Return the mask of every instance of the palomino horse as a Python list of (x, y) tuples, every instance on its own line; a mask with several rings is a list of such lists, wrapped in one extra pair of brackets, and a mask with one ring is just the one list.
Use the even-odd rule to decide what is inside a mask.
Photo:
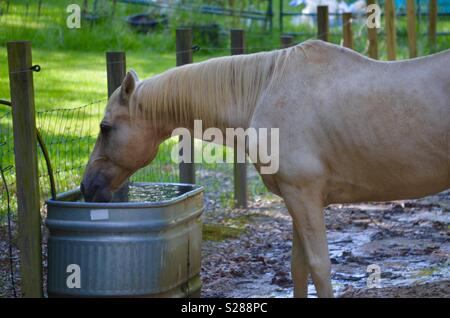
[(194, 119), (202, 119), (204, 126), (221, 128), (279, 128), (279, 170), (275, 174), (262, 176), (267, 187), (285, 200), (294, 225), (292, 264), (292, 275), (294, 283), (294, 297), (307, 296), (307, 281), (310, 273), (319, 297), (333, 297), (330, 275), (330, 264), (323, 210), (328, 204), (409, 199), (436, 193), (450, 188), (450, 51), (405, 61), (383, 62), (369, 59), (353, 51), (319, 41), (309, 41), (293, 47), (277, 51), (214, 59), (173, 69), (147, 80), (139, 81), (133, 70), (127, 74), (121, 86), (111, 97), (108, 103), (98, 139), (87, 166), (81, 189), (87, 201), (109, 201), (114, 191), (133, 173), (153, 160), (161, 143), (170, 136), (173, 129), (180, 127), (192, 128)]

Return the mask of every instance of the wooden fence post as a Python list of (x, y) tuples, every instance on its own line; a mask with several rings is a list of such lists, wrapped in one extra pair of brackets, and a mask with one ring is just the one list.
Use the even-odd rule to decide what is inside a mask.
[(346, 12), (345, 14), (344, 12), (342, 16), (343, 20), (343, 46), (348, 48), (353, 49), (353, 43), (352, 22), (352, 13), (350, 12)]
[(280, 45), (282, 49), (287, 48), (293, 46), (293, 36), (287, 35), (282, 35), (280, 39)]
[[(378, 59), (378, 51), (377, 38), (378, 40), (377, 33), (377, 28), (374, 26), (370, 26), (368, 22), (367, 24), (368, 30), (367, 29), (368, 35), (368, 55), (369, 57), (374, 59)], [(376, 4), (376, 0), (367, 0), (367, 6), (371, 5)], [(367, 12), (367, 18), (376, 13), (374, 12)]]
[(88, 13), (88, 9), (89, 3), (88, 5), (88, 0), (83, 0), (82, 9), (81, 11), (82, 15), (86, 15)]
[(20, 262), (22, 297), (43, 297), (42, 281), (41, 223), (38, 166), (35, 111), (32, 66), (31, 42), (27, 41), (7, 42), (10, 85), (12, 108), (16, 179), (18, 211)]
[(115, 15), (117, 3), (117, 0), (113, 0), (111, 15), (113, 18)]
[(108, 97), (110, 97), (115, 90), (120, 86), (121, 86), (122, 82), (125, 77), (126, 73), (126, 56), (125, 52), (106, 52), (107, 76), (107, 81)]
[(317, 19), (318, 35), (318, 39), (325, 41), (329, 40), (328, 36), (329, 34), (329, 18), (328, 7), (329, 6), (325, 5), (324, 6), (320, 5), (321, 6), (317, 6)]
[[(108, 99), (120, 85), (121, 86), (122, 82), (125, 77), (126, 73), (126, 56), (125, 52), (107, 52), (106, 55), (107, 81)], [(122, 186), (114, 193), (113, 201), (125, 202), (128, 200), (129, 184), (129, 180), (126, 180)]]
[[(192, 63), (193, 59), (192, 54), (192, 30), (188, 28), (181, 28), (176, 30), (176, 60), (177, 66), (181, 66), (187, 64)], [(195, 182), (194, 147), (194, 138), (191, 138), (191, 162), (189, 163), (181, 162), (179, 166), (180, 178), (180, 183), (189, 183), (194, 184)], [(182, 136), (180, 136), (180, 143), (182, 140)]]
[(415, 0), (407, 0), (407, 21), (408, 39), (409, 57), (412, 58), (417, 57), (416, 33), (416, 19)]
[(279, 0), (279, 25), (280, 33), (284, 32), (283, 31), (284, 26), (283, 25), (283, 16), (284, 18), (283, 11), (284, 11), (283, 8), (283, 0)]
[(386, 36), (387, 58), (389, 60), (396, 60), (396, 40), (395, 17), (395, 7), (394, 0), (385, 0), (385, 22)]
[(38, 13), (37, 14), (39, 18), (41, 15), (42, 0), (39, 0), (38, 5)]
[[(238, 148), (235, 140), (234, 153), (234, 203), (235, 207), (242, 208), (247, 208), (247, 166), (246, 162), (244, 163), (237, 163), (237, 158), (238, 160), (237, 153)], [(236, 55), (245, 54), (245, 50), (244, 47), (245, 43), (244, 36), (244, 31), (240, 29), (235, 29), (230, 32), (231, 42), (231, 55)]]
[(274, 15), (273, 4), (273, 0), (269, 0), (268, 8), (266, 16), (266, 21), (268, 17), (269, 19), (269, 29), (271, 33), (273, 29), (273, 21)]
[(436, 49), (436, 31), (437, 25), (436, 27), (437, 21), (437, 1), (435, 0), (429, 0), (429, 17), (428, 36), (428, 40), (431, 53), (432, 51), (433, 53)]

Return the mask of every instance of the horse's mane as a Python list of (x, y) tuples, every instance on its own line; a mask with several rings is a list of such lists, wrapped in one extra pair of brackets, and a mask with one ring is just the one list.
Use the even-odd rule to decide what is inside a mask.
[(137, 101), (131, 110), (132, 117), (137, 116), (156, 121), (171, 120), (177, 124), (191, 126), (194, 119), (202, 119), (204, 127), (222, 127), (226, 124), (240, 126), (248, 123), (258, 102), (282, 73), (293, 48), (281, 50), (238, 56), (215, 58), (199, 63), (191, 64), (169, 70), (161, 74), (141, 82), (138, 86), (136, 92)]

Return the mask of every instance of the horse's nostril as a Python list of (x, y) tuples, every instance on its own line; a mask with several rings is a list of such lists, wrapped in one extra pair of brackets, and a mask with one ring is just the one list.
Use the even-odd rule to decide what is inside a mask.
[(85, 187), (83, 182), (81, 182), (80, 186), (80, 190), (83, 195), (85, 194)]

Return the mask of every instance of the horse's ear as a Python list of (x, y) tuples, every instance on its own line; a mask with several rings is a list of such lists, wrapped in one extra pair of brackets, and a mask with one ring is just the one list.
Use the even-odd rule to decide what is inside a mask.
[(122, 100), (128, 102), (131, 96), (135, 89), (137, 82), (139, 82), (139, 79), (137, 74), (134, 70), (130, 70), (126, 75), (122, 83), (121, 88), (121, 96)]

